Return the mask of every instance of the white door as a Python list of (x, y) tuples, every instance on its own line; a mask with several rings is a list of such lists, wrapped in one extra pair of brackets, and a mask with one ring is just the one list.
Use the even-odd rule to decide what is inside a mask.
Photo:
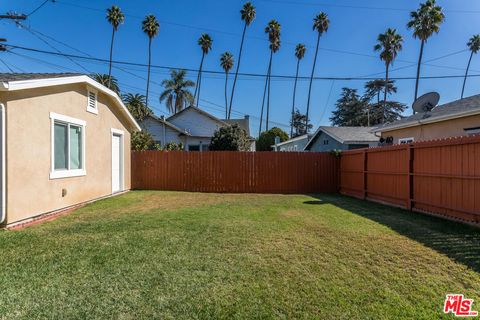
[(112, 193), (122, 191), (122, 151), (121, 144), (122, 136), (114, 134), (112, 136)]

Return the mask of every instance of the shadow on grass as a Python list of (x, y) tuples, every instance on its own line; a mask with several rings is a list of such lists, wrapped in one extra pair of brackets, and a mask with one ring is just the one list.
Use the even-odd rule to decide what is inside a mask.
[(327, 195), (310, 195), (318, 199), (314, 201), (306, 201), (303, 203), (313, 205), (330, 204), (348, 211), (386, 226), (402, 235), (406, 236), (435, 250), (446, 255), (450, 258), (467, 266), (477, 272), (480, 272), (480, 229), (472, 227), (459, 223), (405, 210), (387, 206), (368, 201), (365, 201), (340, 195)]

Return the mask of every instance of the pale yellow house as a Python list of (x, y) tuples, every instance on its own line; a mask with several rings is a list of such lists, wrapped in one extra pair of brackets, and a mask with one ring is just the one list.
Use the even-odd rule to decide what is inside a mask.
[(0, 74), (0, 94), (1, 190), (0, 195), (1, 201), (0, 224), (9, 226), (30, 221), (38, 217), (94, 200), (113, 195), (130, 189), (130, 133), (141, 129), (122, 102), (118, 95), (85, 75), (69, 74)]
[(375, 134), (382, 138), (382, 142), (387, 140), (389, 144), (398, 144), (438, 139), (472, 135), (480, 133), (480, 95), (477, 95), (455, 101), (435, 107), (431, 111), (420, 113), (404, 118), (400, 120), (374, 129)]

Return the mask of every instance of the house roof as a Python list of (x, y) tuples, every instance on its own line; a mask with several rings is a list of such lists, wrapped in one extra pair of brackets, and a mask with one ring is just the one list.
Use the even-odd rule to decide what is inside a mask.
[(310, 134), (306, 134), (304, 135), (298, 136), (285, 141), (280, 143), (276, 145), (272, 145), (272, 147), (278, 146), (282, 146), (288, 144), (292, 142), (298, 141), (306, 139), (309, 139), (313, 136)]
[(371, 127), (340, 127), (324, 126), (320, 126), (305, 147), (305, 150), (308, 150), (309, 148), (322, 132), (330, 136), (336, 140), (343, 144), (353, 144), (377, 142), (379, 141), (379, 137), (375, 136), (372, 132), (373, 128)]
[(381, 132), (416, 126), (428, 123), (432, 123), (442, 121), (474, 115), (480, 114), (480, 95), (473, 96), (458, 100), (442, 105), (436, 107), (429, 112), (422, 113), (418, 113), (391, 123), (380, 126), (374, 129), (375, 132)]
[(71, 73), (0, 73), (0, 91), (15, 91), (54, 86), (80, 83), (84, 83), (109, 96), (114, 100), (115, 104), (123, 115), (127, 118), (132, 130), (140, 131), (141, 129), (120, 98), (116, 93), (92, 79), (86, 75)]
[(167, 121), (171, 121), (171, 120), (176, 118), (184, 113), (188, 111), (194, 111), (207, 117), (219, 123), (223, 126), (227, 125), (227, 123), (214, 116), (207, 112), (202, 110), (199, 108), (192, 106), (190, 106), (178, 112), (171, 116), (166, 119)]
[(169, 122), (164, 119), (158, 117), (154, 115), (150, 115), (146, 117), (148, 117), (163, 124), (164, 124), (169, 127), (175, 131), (179, 132), (181, 134), (189, 136), (191, 135), (187, 132)]

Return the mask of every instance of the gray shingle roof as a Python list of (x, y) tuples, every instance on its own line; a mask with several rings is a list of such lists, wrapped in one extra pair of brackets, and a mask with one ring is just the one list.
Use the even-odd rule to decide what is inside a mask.
[(379, 137), (376, 136), (370, 131), (374, 128), (370, 127), (339, 127), (321, 126), (320, 129), (331, 136), (339, 139), (345, 142), (375, 142), (379, 141)]
[(418, 124), (418, 121), (424, 120), (435, 121), (435, 119), (440, 119), (444, 117), (453, 116), (465, 112), (478, 110), (480, 114), (480, 95), (477, 95), (469, 97), (463, 99), (454, 101), (446, 104), (435, 107), (432, 111), (424, 113), (418, 113), (414, 115), (409, 116), (399, 120), (392, 123), (387, 124), (377, 127), (375, 131), (384, 131), (389, 129), (393, 129), (399, 126), (407, 126), (411, 125)]
[(74, 73), (0, 73), (0, 81), (3, 82), (10, 82), (17, 81), (34, 80), (43, 79), (60, 78), (67, 77), (80, 76), (84, 74)]

